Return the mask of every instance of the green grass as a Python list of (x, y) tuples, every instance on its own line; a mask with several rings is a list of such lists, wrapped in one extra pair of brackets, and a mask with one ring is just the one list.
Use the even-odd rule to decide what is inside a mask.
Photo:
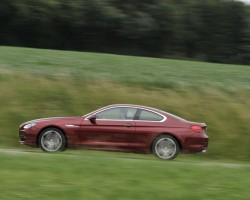
[(62, 154), (44, 154), (40, 153), (24, 154), (11, 154), (1, 153), (0, 187), (1, 199), (7, 200), (16, 199), (45, 199), (61, 200), (68, 199), (116, 199), (120, 200), (127, 199), (183, 199), (198, 200), (203, 199), (224, 200), (233, 199), (244, 200), (249, 199), (250, 169), (250, 165), (219, 165), (215, 164), (211, 165), (183, 161), (180, 159), (170, 162), (164, 162), (157, 159), (152, 159), (147, 156), (142, 157), (135, 155), (126, 157), (128, 154), (112, 157), (106, 152), (100, 156), (97, 152), (78, 151), (77, 154), (66, 153)]
[[(0, 47), (0, 148), (7, 148), (24, 149), (27, 153), (0, 153), (0, 200), (25, 199), (61, 199), (108, 199), (186, 199), (194, 200), (199, 199), (228, 200), (232, 199), (243, 200), (249, 199), (250, 171), (250, 153), (249, 149), (250, 133), (250, 70), (249, 66), (212, 64), (208, 63), (149, 58), (63, 51), (58, 51), (9, 47)], [(19, 145), (18, 128), (22, 122), (37, 118), (56, 116), (82, 115), (100, 107), (115, 103), (124, 103), (141, 104), (156, 107), (173, 113), (192, 121), (206, 122), (208, 126), (209, 142), (209, 150), (207, 154), (186, 155), (179, 155), (176, 160), (167, 162), (157, 159), (152, 155), (78, 150), (74, 150), (56, 154), (47, 154), (35, 149)]]
[(26, 73), (50, 76), (74, 77), (83, 78), (89, 80), (97, 80), (102, 79), (115, 81), (125, 83), (131, 85), (135, 84), (140, 86), (147, 87), (180, 88), (184, 86), (201, 87), (214, 86), (226, 89), (237, 89), (250, 88), (250, 70), (249, 66), (218, 64), (214, 64), (203, 62), (182, 61), (176, 60), (139, 57), (104, 54), (63, 51), (46, 50), (25, 48), (17, 48), (0, 46), (0, 71), (14, 72), (26, 74)]
[(61, 116), (82, 115), (100, 107), (115, 103), (124, 103), (141, 104), (159, 108), (175, 114), (192, 121), (206, 122), (208, 126), (208, 133), (210, 138), (208, 154), (201, 156), (207, 159), (249, 161), (250, 155), (249, 147), (250, 133), (249, 123), (250, 119), (250, 66), (225, 65), (196, 62), (161, 59), (75, 52), (8, 47), (0, 47), (0, 137), (0, 147), (11, 148), (20, 148), (18, 141), (18, 126), (23, 122), (31, 119), (54, 116)]

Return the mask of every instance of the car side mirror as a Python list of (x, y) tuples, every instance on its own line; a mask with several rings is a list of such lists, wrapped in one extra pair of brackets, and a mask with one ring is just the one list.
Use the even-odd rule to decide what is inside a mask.
[(91, 123), (96, 123), (96, 115), (93, 115), (88, 118)]

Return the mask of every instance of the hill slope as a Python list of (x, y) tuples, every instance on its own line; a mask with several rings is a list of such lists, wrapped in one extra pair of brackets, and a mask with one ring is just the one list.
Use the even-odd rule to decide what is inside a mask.
[(173, 60), (88, 53), (7, 47), (0, 47), (0, 89), (1, 93), (0, 100), (0, 128), (1, 140), (0, 147), (19, 147), (17, 135), (19, 124), (30, 119), (53, 116), (81, 115), (90, 111), (109, 104), (118, 103), (126, 103), (141, 104), (156, 107), (178, 115), (191, 121), (207, 122), (210, 139), (209, 152), (204, 157), (219, 159), (249, 160), (250, 156), (249, 146), (250, 132), (250, 70), (249, 66), (225, 65)]

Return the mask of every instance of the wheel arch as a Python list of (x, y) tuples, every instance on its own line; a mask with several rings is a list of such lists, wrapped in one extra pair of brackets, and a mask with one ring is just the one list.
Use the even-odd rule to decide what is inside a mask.
[(178, 136), (177, 138), (174, 134), (167, 132), (163, 132), (165, 133), (162, 133), (156, 136), (152, 141), (150, 145), (150, 150), (152, 153), (153, 149), (152, 151), (154, 140), (155, 142), (155, 139), (161, 136), (166, 135), (170, 136), (174, 138), (175, 138), (178, 143), (180, 148), (180, 153), (182, 150), (182, 145), (179, 139), (178, 140)]
[(67, 149), (68, 145), (68, 140), (66, 135), (63, 129), (59, 127), (54, 125), (49, 125), (51, 126), (47, 126), (43, 128), (39, 131), (39, 133), (36, 138), (36, 145), (39, 146), (39, 138), (42, 133), (45, 129), (52, 128), (53, 128), (57, 129), (61, 131), (65, 138), (65, 146)]

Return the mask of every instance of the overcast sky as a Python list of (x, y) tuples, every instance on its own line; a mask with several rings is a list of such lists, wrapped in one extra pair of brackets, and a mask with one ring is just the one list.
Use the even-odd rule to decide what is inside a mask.
[(250, 4), (250, 0), (238, 0), (244, 2), (248, 4)]

